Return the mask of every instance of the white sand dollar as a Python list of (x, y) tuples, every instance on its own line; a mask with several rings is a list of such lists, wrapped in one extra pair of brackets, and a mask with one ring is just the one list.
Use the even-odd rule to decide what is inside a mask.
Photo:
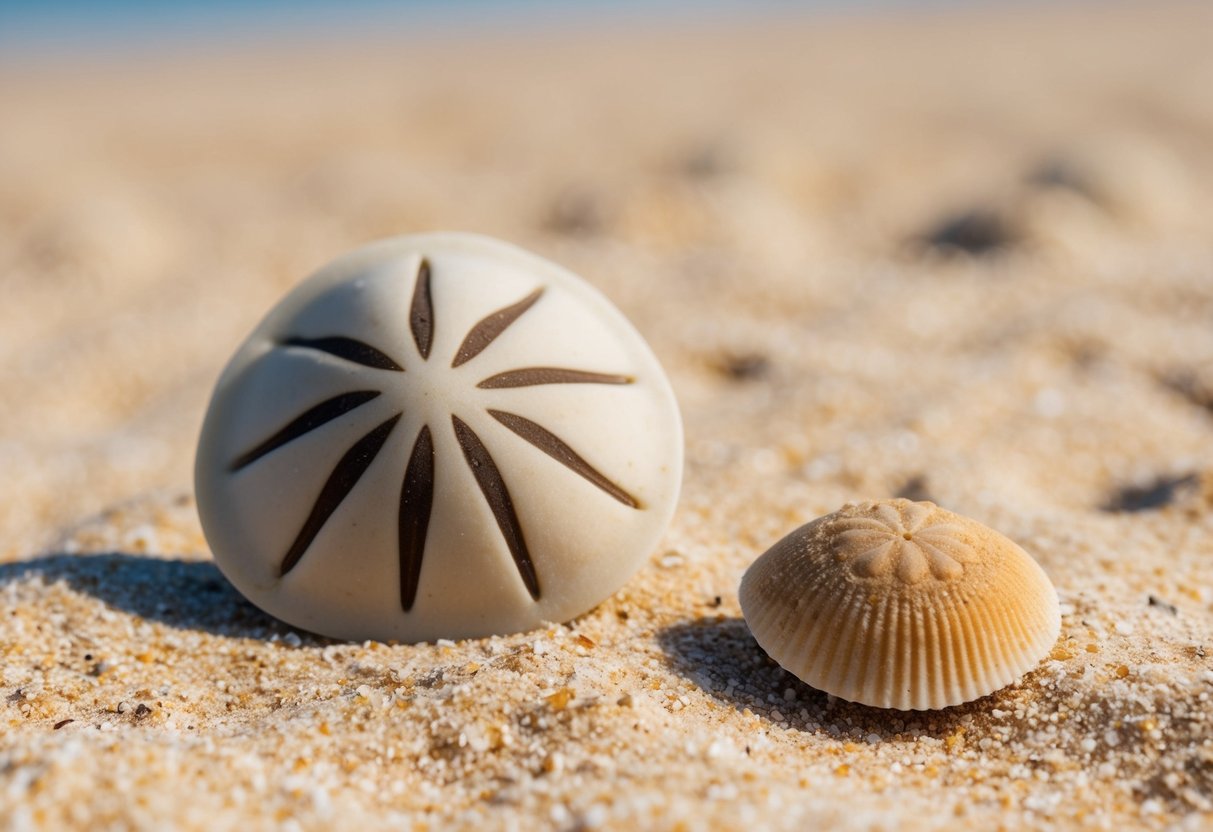
[(683, 447), (681, 421), (671, 387), (655, 357), (631, 324), (599, 293), (572, 273), (511, 245), (468, 234), (429, 234), (381, 241), (341, 257), (289, 293), (244, 342), (220, 377), (203, 426), (196, 463), (197, 504), (207, 539), (222, 571), (251, 602), (293, 625), (337, 638), (415, 641), (503, 634), (571, 618), (596, 606), (624, 583), (654, 548), (672, 516), (680, 487)]
[(739, 595), (746, 621), (760, 646), (784, 668), (810, 685), (847, 700), (880, 707), (913, 710), (944, 708), (982, 697), (1017, 680), (1050, 652), (1060, 633), (1060, 608), (1055, 588), (1038, 564), (1017, 544), (986, 526), (928, 503), (898, 499), (847, 505), (792, 532), (759, 557), (744, 574)]

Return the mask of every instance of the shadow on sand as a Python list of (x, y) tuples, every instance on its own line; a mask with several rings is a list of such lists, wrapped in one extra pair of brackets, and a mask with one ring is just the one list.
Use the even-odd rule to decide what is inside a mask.
[(658, 641), (674, 669), (708, 695), (739, 710), (747, 709), (775, 725), (771, 711), (778, 711), (791, 728), (808, 733), (870, 741), (894, 741), (928, 736), (942, 739), (976, 715), (998, 706), (999, 692), (961, 706), (927, 712), (887, 710), (839, 700), (806, 685), (769, 658), (754, 639), (744, 620), (738, 617), (703, 618), (671, 625), (658, 633)]
[[(48, 585), (63, 581), (71, 590), (93, 597), (112, 608), (177, 628), (199, 630), (224, 636), (268, 639), (294, 630), (259, 610), (244, 599), (211, 561), (170, 559), (123, 553), (86, 554), (51, 554), (23, 561), (0, 564), (0, 589), (14, 583), (38, 580)], [(315, 637), (299, 632), (306, 641), (317, 641)]]

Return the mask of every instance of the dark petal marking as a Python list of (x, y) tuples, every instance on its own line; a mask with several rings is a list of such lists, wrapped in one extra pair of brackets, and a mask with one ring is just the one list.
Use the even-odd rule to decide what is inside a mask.
[(355, 363), (374, 368), (395, 371), (403, 371), (402, 367), (386, 355), (370, 345), (355, 339), (343, 336), (330, 336), (312, 339), (297, 337), (288, 338), (281, 343), (285, 346), (318, 350)]
[(378, 397), (381, 393), (377, 391), (355, 391), (333, 397), (309, 409), (263, 442), (235, 459), (229, 466), (229, 472), (236, 472), (247, 466), (280, 447)]
[(352, 446), (336, 465), (322, 489), (308, 517), (281, 563), (279, 576), (284, 576), (295, 567), (327, 521), (358, 482), (377, 456), (402, 414), (397, 414), (365, 435)]
[(524, 298), (516, 303), (493, 312), (473, 326), (466, 336), (458, 350), (451, 366), (458, 367), (475, 357), (487, 347), (519, 317), (538, 301), (544, 290), (541, 286)]
[(421, 429), (413, 447), (404, 478), (398, 520), (399, 538), (401, 603), (404, 612), (409, 613), (415, 602), (431, 513), (435, 478), (435, 452), (430, 430), (426, 424)]
[(423, 359), (428, 360), (432, 345), (434, 329), (434, 320), (431, 293), (431, 268), (428, 260), (423, 258), (420, 263), (416, 279), (410, 312), (410, 327), (419, 352)]
[(618, 501), (632, 508), (640, 508), (639, 502), (633, 497), (597, 470), (581, 457), (567, 444), (558, 437), (538, 424), (519, 415), (497, 410), (487, 410), (495, 419), (517, 435), (564, 465), (602, 490)]
[(530, 386), (567, 383), (574, 384), (581, 383), (619, 385), (632, 384), (635, 378), (622, 375), (600, 373), (571, 369), (548, 367), (529, 367), (499, 373), (480, 382), (477, 387), (489, 389), (525, 387)]
[(521, 526), (505, 483), (489, 452), (472, 429), (456, 416), (452, 415), (454, 431), (469, 466), (497, 522), (504, 539), (512, 555), (521, 578), (532, 598), (537, 601), (540, 596), (540, 590), (534, 566), (525, 542)]

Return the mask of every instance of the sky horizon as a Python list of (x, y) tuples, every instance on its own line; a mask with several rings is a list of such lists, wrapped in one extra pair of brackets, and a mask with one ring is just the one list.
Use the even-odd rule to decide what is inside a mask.
[[(179, 45), (236, 44), (315, 36), (333, 38), (391, 34), (420, 29), (446, 32), (509, 31), (650, 19), (660, 23), (701, 22), (819, 13), (837, 14), (910, 11), (978, 5), (957, 0), (700, 0), (585, 0), (573, 4), (559, 0), (464, 0), (458, 4), (436, 0), (355, 0), (343, 3), (323, 0), (214, 0), (210, 2), (157, 2), (153, 0), (56, 0), (4, 0), (0, 5), (0, 53), (10, 58), (102, 54)], [(980, 5), (995, 5), (998, 0), (981, 0)]]

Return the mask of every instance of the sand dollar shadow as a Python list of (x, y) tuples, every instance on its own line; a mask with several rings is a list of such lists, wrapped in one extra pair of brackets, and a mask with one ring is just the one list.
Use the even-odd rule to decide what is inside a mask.
[(16, 562), (0, 564), (0, 587), (22, 582), (40, 581), (46, 584), (64, 583), (73, 591), (89, 596), (114, 609), (181, 629), (199, 630), (218, 635), (267, 639), (294, 631), (290, 627), (269, 616), (245, 600), (226, 579), (212, 561), (202, 560), (166, 559), (126, 553), (108, 553), (84, 555), (56, 553)]

